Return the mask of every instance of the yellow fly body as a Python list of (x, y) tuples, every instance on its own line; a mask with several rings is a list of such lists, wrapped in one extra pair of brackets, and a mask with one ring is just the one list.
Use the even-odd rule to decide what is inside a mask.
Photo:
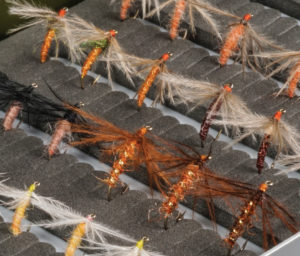
[(11, 230), (14, 236), (16, 236), (20, 234), (22, 232), (20, 226), (21, 226), (21, 222), (24, 217), (26, 210), (30, 204), (31, 197), (33, 192), (35, 191), (36, 187), (40, 185), (38, 182), (34, 182), (29, 188), (26, 194), (22, 200), (21, 201), (19, 205), (16, 209), (14, 214), (12, 223)]

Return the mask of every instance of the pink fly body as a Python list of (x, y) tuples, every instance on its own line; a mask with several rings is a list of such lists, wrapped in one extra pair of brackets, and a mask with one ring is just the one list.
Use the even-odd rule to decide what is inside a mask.
[(7, 131), (12, 129), (13, 123), (19, 114), (22, 109), (22, 105), (20, 102), (14, 101), (6, 113), (3, 123), (4, 130)]

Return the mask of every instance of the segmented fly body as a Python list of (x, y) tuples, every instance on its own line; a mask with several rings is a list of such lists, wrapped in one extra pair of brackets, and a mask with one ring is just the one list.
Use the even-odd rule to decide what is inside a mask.
[(295, 65), (291, 70), (289, 74), (288, 85), (288, 90), (287, 92), (289, 97), (292, 98), (294, 97), (296, 88), (297, 88), (297, 85), (300, 79), (300, 60), (299, 62), (295, 64)]
[[(24, 104), (26, 108), (30, 102), (31, 95), (33, 91), (33, 89), (38, 87), (36, 83), (34, 83), (30, 86), (26, 87), (14, 91), (13, 87), (11, 85), (11, 92), (9, 92), (4, 84), (0, 86), (0, 91), (4, 90), (4, 94), (3, 97), (5, 97), (5, 101), (10, 101), (11, 98), (12, 102), (8, 108), (5, 115), (3, 122), (3, 127), (5, 131), (7, 131), (13, 129), (13, 124), (21, 112), (24, 106)], [(5, 94), (8, 93), (10, 94)]]
[(270, 145), (270, 135), (265, 134), (263, 139), (259, 148), (257, 157), (257, 161), (256, 166), (258, 170), (259, 175), (264, 167), (264, 164), (265, 158), (267, 154), (267, 151)]
[(12, 232), (15, 237), (21, 233), (22, 233), (21, 228), (21, 222), (25, 215), (25, 213), (27, 209), (30, 205), (31, 197), (33, 192), (35, 191), (36, 187), (40, 185), (39, 183), (35, 182), (30, 186), (28, 190), (24, 196), (20, 201), (15, 211), (12, 222), (11, 229)]
[(219, 9), (210, 4), (204, 0), (168, 0), (161, 5), (156, 7), (145, 16), (148, 17), (158, 13), (167, 6), (174, 5), (173, 13), (172, 13), (169, 27), (170, 28), (169, 34), (172, 40), (177, 37), (178, 33), (178, 29), (181, 21), (186, 10), (188, 15), (190, 28), (192, 33), (195, 34), (196, 30), (195, 29), (195, 24), (194, 17), (195, 13), (203, 18), (212, 29), (215, 35), (221, 40), (221, 36), (219, 30), (218, 25), (215, 19), (210, 14), (218, 14), (216, 15), (231, 17), (236, 18), (236, 16), (224, 10)]
[(169, 34), (171, 38), (171, 39), (175, 39), (178, 33), (178, 28), (181, 20), (184, 14), (186, 6), (186, 0), (178, 0), (175, 5), (174, 12), (170, 22), (170, 30)]
[(73, 110), (72, 110), (68, 108), (68, 106), (76, 108), (80, 108), (84, 106), (84, 103), (80, 102), (74, 105), (72, 105), (61, 98), (51, 87), (46, 81), (44, 81), (52, 93), (63, 105), (61, 106), (57, 105), (57, 111), (60, 111), (64, 113), (63, 118), (56, 118), (59, 120), (55, 120), (55, 126), (54, 131), (52, 135), (51, 140), (47, 148), (48, 153), (48, 157), (50, 158), (56, 154), (59, 150), (59, 146), (65, 137), (66, 138), (70, 139), (72, 135), (71, 128), (72, 123), (84, 122), (83, 121)]
[[(142, 164), (146, 164), (150, 186), (154, 183), (159, 190), (163, 190), (161, 187), (161, 182), (167, 182), (162, 174), (158, 170), (158, 164), (166, 153), (166, 149), (160, 145), (160, 139), (156, 136), (148, 132), (153, 128), (147, 126), (140, 128), (137, 132), (133, 133), (121, 129), (107, 121), (94, 116), (81, 110), (72, 108), (77, 113), (85, 119), (90, 120), (93, 124), (88, 123), (78, 124), (72, 124), (72, 133), (76, 133), (80, 136), (80, 140), (72, 142), (71, 145), (75, 146), (84, 145), (96, 145), (103, 149), (106, 154), (107, 155), (116, 157), (108, 178), (100, 180), (108, 184), (108, 199), (110, 199), (110, 192), (119, 182), (123, 185), (119, 180), (119, 176), (125, 171), (135, 168)], [(105, 146), (101, 145), (105, 142)], [(146, 132), (148, 136), (146, 137)]]
[(51, 141), (48, 147), (48, 153), (49, 157), (52, 157), (58, 150), (59, 145), (62, 140), (67, 136), (71, 136), (71, 125), (69, 121), (65, 120), (61, 120), (56, 123), (54, 132), (52, 136)]
[(233, 84), (227, 84), (223, 86), (224, 91), (219, 93), (221, 94), (215, 98), (208, 108), (205, 116), (202, 122), (199, 135), (200, 135), (201, 140), (202, 144), (202, 146), (207, 137), (209, 129), (212, 123), (213, 119), (215, 119), (217, 115), (217, 114), (221, 107), (223, 103), (223, 98), (227, 96), (220, 95), (223, 94), (232, 93)]
[(167, 72), (166, 63), (165, 65), (166, 61), (173, 55), (170, 53), (164, 53), (159, 60), (153, 61), (153, 65), (151, 68), (150, 72), (146, 78), (144, 82), (139, 89), (138, 93), (137, 94), (137, 104), (140, 108), (141, 107), (148, 92), (154, 81), (158, 75), (159, 74), (162, 72)]
[[(254, 220), (261, 216), (261, 219), (263, 231), (263, 247), (266, 251), (269, 246), (269, 236), (273, 244), (276, 245), (277, 243), (275, 236), (273, 232), (271, 219), (276, 218), (288, 229), (293, 233), (296, 233), (299, 227), (299, 224), (295, 218), (285, 209), (283, 205), (276, 201), (269, 195), (266, 192), (269, 187), (274, 184), (270, 181), (266, 181), (260, 185), (258, 189), (254, 189), (249, 185), (247, 186), (241, 185), (239, 194), (240, 198), (244, 198), (244, 204), (241, 209), (240, 213), (229, 232), (228, 236), (224, 240), (226, 244), (229, 249), (229, 256), (238, 238), (253, 225)], [(261, 215), (256, 214), (259, 208), (261, 211)]]
[(144, 137), (148, 130), (149, 130), (153, 129), (149, 127), (143, 127), (137, 131), (136, 134), (136, 138), (129, 141), (123, 145), (118, 149), (117, 150), (116, 154), (118, 155), (118, 159), (114, 161), (113, 166), (110, 172), (109, 177), (103, 180), (102, 181), (108, 184), (109, 188), (109, 192), (112, 188), (116, 187), (117, 183), (119, 183), (119, 177), (125, 170), (126, 172), (126, 164), (131, 161), (134, 161), (136, 156), (137, 156), (137, 152), (141, 151), (141, 143), (140, 138)]
[[(86, 230), (86, 222), (81, 222), (83, 223), (78, 224), (74, 230), (73, 231), (70, 239), (69, 240), (65, 253), (65, 256), (74, 256), (77, 249), (80, 245), (83, 237), (85, 236)], [(91, 214), (86, 217), (88, 221), (92, 221), (94, 220), (96, 216)]]
[(274, 42), (263, 35), (256, 32), (254, 28), (251, 26), (250, 21), (253, 16), (248, 13), (241, 17), (235, 17), (241, 21), (230, 25), (230, 29), (228, 33), (220, 50), (219, 62), (222, 67), (227, 64), (229, 58), (236, 54), (235, 61), (241, 61), (244, 72), (246, 65), (247, 65), (254, 70), (260, 69), (265, 66), (265, 62), (262, 62), (262, 59), (257, 56), (264, 50), (272, 48), (279, 50), (283, 49)]
[(133, 0), (122, 0), (121, 8), (120, 13), (120, 18), (121, 20), (125, 20), (127, 18), (127, 14), (128, 10), (130, 7), (131, 5), (131, 1)]
[(14, 102), (13, 102), (7, 111), (4, 118), (3, 123), (3, 127), (5, 131), (11, 130), (13, 127), (13, 123), (18, 116), (22, 109), (22, 103), (16, 101)]
[[(41, 63), (42, 63), (46, 62), (49, 50), (54, 37), (55, 37), (55, 29), (51, 27), (50, 22), (50, 27), (48, 30), (45, 36), (44, 41), (41, 48), (41, 59), (40, 57)], [(58, 17), (64, 17), (66, 14), (68, 10), (68, 8), (61, 8), (58, 13)]]
[(256, 192), (245, 204), (242, 208), (240, 214), (230, 230), (228, 237), (224, 240), (229, 246), (230, 249), (232, 249), (236, 242), (239, 237), (244, 233), (246, 229), (249, 225), (258, 205), (260, 205), (262, 200), (263, 200), (264, 193), (267, 191), (268, 187), (273, 185), (272, 182), (267, 181), (267, 182), (261, 184)]
[[(107, 35), (107, 37), (99, 41), (89, 42), (84, 45), (89, 45), (93, 47), (93, 48), (86, 59), (82, 67), (81, 72), (81, 79), (83, 80), (87, 73), (91, 68), (91, 67), (95, 62), (98, 56), (109, 46), (111, 38), (114, 37), (117, 33), (118, 32), (114, 30), (110, 30)], [(82, 84), (82, 88), (84, 88), (83, 82)]]
[[(265, 134), (258, 151), (257, 162), (256, 166), (258, 170), (259, 175), (260, 174), (264, 166), (264, 161), (267, 154), (268, 147), (270, 146), (271, 142), (270, 143), (271, 135), (269, 134)], [(278, 111), (275, 114), (273, 118), (275, 122), (279, 122), (283, 113), (285, 113), (285, 110), (282, 109)]]
[[(269, 60), (269, 63), (261, 68), (265, 68), (268, 73), (267, 78), (274, 76), (274, 75), (283, 71), (288, 70), (288, 75), (286, 81), (277, 94), (277, 96), (281, 94), (285, 89), (289, 98), (293, 98), (295, 96), (295, 92), (300, 79), (300, 51), (292, 51), (285, 49), (281, 51), (263, 52), (257, 55), (257, 57)], [(268, 70), (272, 67), (271, 71)]]
[(59, 10), (58, 13), (49, 9), (46, 7), (41, 7), (31, 4), (28, 2), (16, 0), (5, 0), (9, 5), (9, 13), (13, 15), (17, 15), (23, 18), (28, 19), (32, 19), (31, 21), (14, 29), (10, 30), (10, 33), (12, 33), (20, 30), (37, 24), (41, 24), (47, 28), (47, 32), (44, 38), (44, 41), (41, 48), (40, 60), (43, 64), (47, 59), (48, 53), (52, 42), (55, 37), (57, 45), (56, 46), (56, 54), (58, 54), (58, 49), (57, 32), (60, 33), (59, 31), (64, 30), (65, 20), (64, 18), (69, 9), (65, 7)]
[(239, 24), (234, 24), (231, 28), (228, 35), (227, 36), (221, 49), (220, 54), (219, 62), (221, 66), (224, 66), (227, 62), (230, 57), (233, 53), (235, 51), (238, 49), (239, 43), (242, 39), (245, 33), (245, 28), (250, 20), (251, 20), (252, 16), (251, 14), (246, 14), (241, 20)]
[[(119, 44), (116, 38), (117, 31), (113, 30), (105, 31), (95, 26), (94, 24), (87, 21), (74, 14), (67, 16), (65, 29), (63, 34), (62, 32), (59, 38), (67, 47), (72, 62), (83, 62), (81, 73), (81, 87), (84, 88), (83, 80), (92, 66), (97, 61), (102, 61), (106, 63), (108, 80), (112, 83), (111, 74), (112, 65), (125, 74), (126, 78), (133, 83), (131, 76), (137, 71), (132, 65), (131, 62), (134, 57), (126, 53)], [(97, 57), (101, 54), (101, 58)]]
[(264, 165), (264, 160), (267, 154), (267, 151), (270, 146), (273, 146), (276, 150), (276, 155), (272, 167), (274, 167), (276, 161), (280, 153), (290, 153), (299, 154), (300, 150), (299, 140), (300, 142), (300, 136), (296, 128), (290, 125), (282, 119), (282, 114), (286, 112), (284, 109), (280, 109), (271, 118), (255, 114), (250, 113), (246, 116), (242, 117), (242, 115), (239, 120), (229, 117), (221, 120), (215, 120), (214, 123), (220, 125), (224, 124), (239, 128), (243, 128), (243, 133), (239, 134), (239, 136), (228, 146), (231, 146), (249, 136), (256, 140), (254, 135), (259, 135), (263, 138), (259, 148), (258, 154), (257, 163), (258, 172), (261, 173)]

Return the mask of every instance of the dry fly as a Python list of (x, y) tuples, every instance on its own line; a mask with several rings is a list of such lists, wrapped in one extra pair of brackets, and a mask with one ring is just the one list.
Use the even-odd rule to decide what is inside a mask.
[(150, 240), (146, 237), (143, 237), (141, 240), (137, 241), (135, 245), (133, 246), (126, 246), (110, 244), (109, 243), (103, 244), (96, 244), (92, 247), (84, 247), (85, 249), (100, 250), (104, 250), (104, 254), (102, 253), (95, 253), (90, 255), (93, 256), (101, 256), (105, 255), (110, 256), (164, 256), (161, 253), (147, 250), (144, 249), (144, 243)]
[(173, 13), (170, 22), (170, 29), (169, 34), (172, 40), (178, 35), (178, 28), (180, 23), (183, 18), (184, 13), (187, 12), (189, 17), (189, 23), (193, 36), (196, 32), (195, 28), (194, 17), (195, 13), (203, 18), (212, 29), (215, 35), (221, 40), (221, 37), (218, 26), (217, 22), (212, 18), (211, 14), (216, 14), (224, 16), (232, 17), (236, 17), (228, 12), (217, 8), (213, 6), (204, 0), (168, 0), (147, 14), (146, 17), (149, 17), (159, 12), (166, 7), (170, 5), (174, 5)]
[(16, 209), (14, 214), (12, 222), (11, 229), (13, 235), (16, 236), (22, 233), (21, 228), (21, 224), (22, 220), (24, 217), (27, 209), (30, 205), (32, 203), (30, 203), (33, 191), (34, 192), (36, 188), (36, 187), (40, 185), (38, 182), (34, 182), (29, 188), (26, 193), (24, 193), (23, 197), (19, 198), (19, 200), (18, 200), (13, 203), (11, 203), (10, 207)]
[(226, 36), (223, 44), (220, 51), (219, 63), (222, 66), (226, 65), (229, 58), (236, 53), (236, 61), (241, 61), (244, 70), (246, 65), (248, 65), (255, 70), (262, 65), (259, 58), (255, 56), (265, 48), (282, 49), (270, 40), (264, 36), (257, 33), (253, 28), (249, 22), (253, 16), (249, 14), (245, 14), (243, 18), (239, 17), (235, 17), (241, 21), (230, 25), (230, 29)]
[[(142, 12), (142, 16), (143, 18), (145, 17), (147, 12), (150, 11), (151, 8), (153, 4), (156, 9), (159, 9), (159, 0), (142, 0), (141, 3)], [(133, 2), (135, 2), (135, 0), (121, 0), (120, 17), (120, 18), (122, 21), (126, 19), (128, 15), (128, 11), (132, 5)], [(159, 12), (157, 12), (157, 16), (159, 17)], [(116, 2), (114, 1), (116, 0), (112, 0), (112, 3)]]
[[(134, 57), (131, 56), (124, 51), (119, 44), (116, 38), (117, 32), (116, 30), (105, 31), (86, 21), (78, 16), (73, 14), (68, 17), (65, 32), (59, 38), (68, 48), (70, 57), (73, 62), (85, 60), (82, 67), (81, 74), (82, 88), (84, 88), (83, 80), (87, 73), (91, 68), (91, 67), (98, 59), (106, 62), (109, 81), (112, 81), (111, 74), (112, 65), (123, 72), (128, 80), (132, 82), (131, 76), (136, 72), (134, 68), (130, 63), (130, 59)], [(84, 53), (89, 50), (89, 54)], [(102, 58), (97, 58), (101, 54)]]
[(260, 144), (258, 152), (257, 163), (257, 169), (260, 174), (264, 166), (264, 160), (267, 154), (267, 150), (271, 145), (276, 148), (277, 154), (272, 165), (272, 168), (280, 153), (287, 153), (291, 151), (296, 154), (300, 152), (300, 145), (299, 147), (300, 136), (298, 130), (281, 119), (283, 114), (286, 110), (280, 109), (271, 118), (256, 114), (249, 114), (239, 119), (228, 117), (224, 119), (220, 120), (215, 120), (214, 123), (222, 125), (230, 125), (236, 127), (243, 128), (243, 133), (240, 134), (229, 146), (238, 142), (251, 135), (255, 141), (256, 139), (254, 135), (258, 135), (263, 138)]
[[(159, 140), (160, 139), (148, 132), (153, 128), (147, 126), (143, 127), (133, 133), (123, 130), (104, 120), (84, 112), (84, 111), (78, 109), (74, 110), (84, 118), (93, 122), (95, 124), (84, 123), (86, 124), (72, 124), (72, 133), (76, 133), (86, 136), (77, 141), (72, 142), (71, 145), (75, 146), (82, 145), (90, 145), (102, 143), (108, 143), (112, 144), (105, 150), (109, 155), (117, 156), (107, 179), (100, 180), (108, 184), (108, 200), (110, 200), (110, 195), (111, 189), (115, 187), (119, 183), (123, 184), (118, 177), (124, 172), (143, 164), (147, 167), (149, 182), (151, 186), (155, 184), (160, 191), (163, 191), (162, 184), (167, 184), (168, 181), (158, 171), (158, 163), (154, 159), (158, 161), (162, 158), (165, 151), (155, 140)], [(147, 133), (151, 138), (151, 139), (145, 136)]]
[[(40, 209), (52, 218), (49, 220), (38, 220), (40, 221), (31, 225), (54, 229), (74, 226), (78, 228), (78, 234), (81, 234), (81, 237), (85, 236), (86, 239), (92, 243), (106, 243), (106, 236), (114, 237), (129, 242), (134, 242), (135, 240), (115, 229), (93, 220), (95, 216), (91, 215), (84, 217), (79, 213), (75, 211), (61, 202), (54, 199), (38, 195), (33, 192), (38, 184), (37, 182), (31, 185), (28, 191), (20, 190), (16, 188), (8, 186), (3, 183), (6, 181), (0, 181), (0, 197), (11, 198), (14, 200), (6, 203), (2, 198), (0, 202), (11, 209), (24, 209), (24, 206), (29, 207), (28, 200), (29, 199), (32, 206)], [(15, 213), (16, 221), (20, 221), (20, 218)], [(16, 212), (22, 212), (18, 210)], [(84, 228), (84, 232), (81, 232)], [(69, 239), (75, 242), (75, 240)]]
[(164, 103), (166, 98), (167, 99), (174, 103), (174, 96), (180, 96), (180, 88), (172, 86), (172, 85), (164, 76), (172, 75), (167, 68), (166, 61), (173, 55), (170, 53), (164, 53), (160, 58), (155, 60), (149, 59), (142, 59), (137, 61), (134, 65), (140, 66), (142, 69), (137, 74), (144, 79), (145, 79), (143, 83), (136, 94), (137, 98), (137, 104), (140, 108), (143, 103), (150, 88), (156, 79), (157, 81), (157, 86), (155, 99), (153, 104), (160, 103)]
[(56, 55), (58, 55), (58, 43), (56, 35), (58, 31), (64, 29), (65, 23), (65, 16), (69, 8), (63, 8), (58, 11), (58, 13), (46, 7), (40, 7), (32, 4), (25, 1), (11, 0), (5, 0), (9, 5), (9, 14), (13, 15), (17, 15), (24, 19), (32, 19), (31, 21), (9, 31), (9, 33), (13, 33), (20, 30), (39, 24), (43, 25), (48, 30), (45, 36), (41, 51), (40, 61), (43, 63), (47, 60), (48, 53), (53, 39), (57, 40), (56, 41)]
[(278, 202), (269, 196), (266, 192), (269, 187), (274, 184), (268, 180), (260, 185), (258, 189), (253, 189), (250, 185), (245, 187), (244, 193), (242, 190), (242, 185), (239, 194), (242, 199), (243, 196), (245, 201), (240, 213), (233, 225), (227, 237), (224, 241), (229, 249), (228, 255), (231, 255), (231, 252), (237, 240), (245, 231), (253, 226), (253, 218), (258, 216), (255, 209), (260, 208), (262, 213), (261, 217), (263, 232), (263, 247), (265, 250), (269, 248), (268, 239), (268, 235), (270, 236), (273, 244), (276, 246), (277, 242), (272, 228), (270, 219), (274, 217), (278, 218), (291, 232), (295, 233), (298, 231), (299, 225), (292, 215)]
[(287, 87), (287, 94), (290, 98), (294, 97), (296, 89), (297, 89), (297, 85), (300, 79), (300, 51), (290, 51), (284, 50), (286, 51), (270, 52), (263, 52), (257, 55), (257, 57), (264, 58), (272, 61), (266, 65), (265, 68), (268, 69), (271, 67), (275, 68), (269, 73), (267, 77), (269, 78), (278, 73), (288, 69), (289, 73), (286, 81), (282, 87), (277, 94), (277, 96), (283, 92)]
[[(165, 75), (164, 79), (171, 84), (176, 88), (180, 88), (180, 97), (185, 100), (186, 103), (191, 103), (191, 107), (190, 111), (194, 110), (196, 107), (209, 104), (206, 114), (202, 122), (199, 134), (203, 145), (208, 133), (210, 127), (212, 123), (216, 118), (216, 117), (228, 119), (228, 118), (238, 120), (243, 117), (251, 113), (251, 112), (241, 98), (236, 95), (232, 93), (233, 85), (231, 84), (225, 84), (224, 86), (220, 86), (216, 84), (204, 81), (200, 81), (187, 78), (177, 75)], [(225, 132), (227, 132), (227, 128), (224, 123)]]

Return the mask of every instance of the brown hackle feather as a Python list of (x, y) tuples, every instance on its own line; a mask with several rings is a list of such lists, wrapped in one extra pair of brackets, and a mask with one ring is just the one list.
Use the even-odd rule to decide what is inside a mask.
[(79, 109), (74, 108), (70, 108), (92, 123), (78, 124), (72, 124), (72, 133), (77, 133), (81, 135), (85, 135), (85, 137), (81, 137), (80, 141), (76, 141), (69, 143), (73, 146), (96, 145), (100, 143), (110, 143), (104, 146), (104, 151), (109, 155), (114, 155), (118, 156), (119, 152), (124, 152), (124, 149), (133, 143), (136, 143), (134, 154), (130, 159), (126, 159), (126, 171), (132, 169), (137, 169), (140, 165), (145, 164), (147, 168), (149, 183), (155, 185), (163, 194), (165, 185), (170, 183), (162, 174), (159, 170), (159, 163), (164, 159), (164, 155), (168, 153), (161, 144), (162, 140), (147, 131), (147, 135), (142, 136), (137, 132), (133, 133), (119, 128), (107, 121), (94, 116)]

